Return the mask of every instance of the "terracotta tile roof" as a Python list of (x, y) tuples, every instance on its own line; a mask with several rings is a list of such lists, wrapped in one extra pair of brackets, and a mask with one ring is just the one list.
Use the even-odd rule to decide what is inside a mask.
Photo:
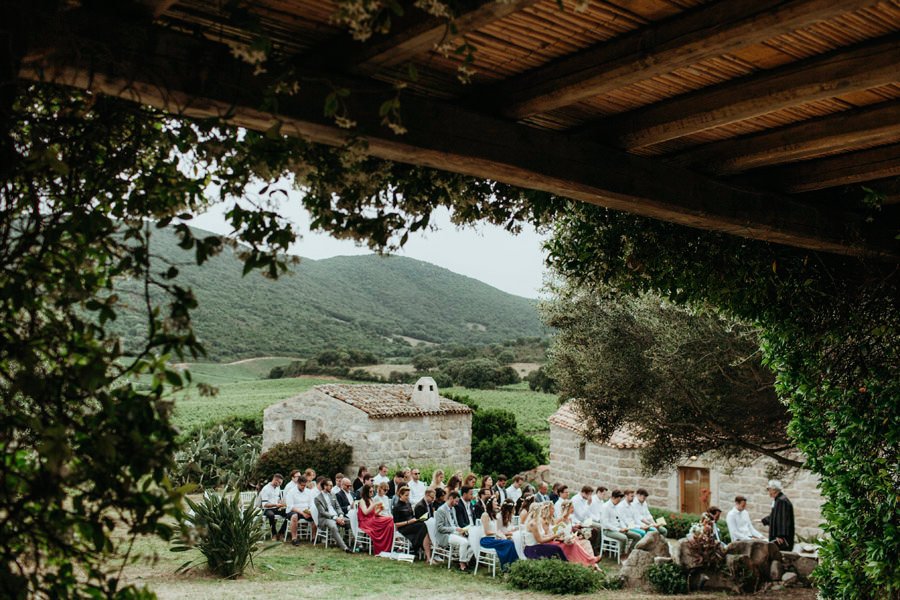
[[(548, 419), (549, 423), (574, 432), (580, 435), (584, 435), (585, 431), (585, 420), (577, 410), (573, 402), (569, 401), (564, 404), (552, 415)], [(614, 432), (604, 444), (610, 447), (622, 449), (631, 449), (644, 447), (646, 443), (638, 438), (628, 429), (623, 428)]]
[(411, 402), (414, 385), (410, 384), (324, 384), (312, 388), (327, 395), (357, 408), (368, 414), (369, 418), (391, 418), (449, 414), (466, 414), (471, 412), (470, 408), (464, 405), (442, 397), (440, 399), (440, 409), (436, 411), (425, 411)]

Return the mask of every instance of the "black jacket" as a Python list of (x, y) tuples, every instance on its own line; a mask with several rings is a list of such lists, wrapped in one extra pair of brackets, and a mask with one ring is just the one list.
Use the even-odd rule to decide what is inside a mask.
[(352, 505), (353, 500), (355, 500), (354, 496), (351, 491), (349, 500), (343, 489), (334, 494), (336, 498), (340, 508), (344, 515), (347, 516)]
[(462, 528), (473, 524), (469, 518), (468, 514), (465, 507), (465, 500), (460, 499), (460, 501), (454, 508), (456, 512), (456, 516), (459, 527)]
[(783, 493), (779, 493), (774, 500), (770, 515), (762, 520), (763, 524), (769, 526), (769, 540), (774, 542), (777, 538), (781, 538), (785, 540), (785, 544), (779, 544), (779, 548), (783, 550), (791, 550), (794, 544), (795, 536), (794, 514), (792, 504), (789, 500)]
[(434, 517), (435, 508), (434, 504), (427, 504), (424, 498), (414, 506), (414, 516), (419, 519), (422, 515), (427, 513), (430, 518)]

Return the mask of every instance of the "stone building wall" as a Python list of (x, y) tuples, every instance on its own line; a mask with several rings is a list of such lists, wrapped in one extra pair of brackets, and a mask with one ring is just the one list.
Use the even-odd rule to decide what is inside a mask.
[[(611, 489), (646, 488), (650, 495), (650, 506), (680, 511), (678, 470), (649, 477), (640, 476), (639, 450), (614, 448), (609, 446), (585, 443), (585, 459), (580, 459), (579, 448), (583, 440), (580, 435), (568, 429), (550, 424), (550, 481), (564, 483), (577, 492), (585, 484), (595, 487), (603, 485)], [(758, 520), (769, 513), (771, 501), (765, 489), (769, 478), (766, 468), (771, 461), (759, 460), (748, 467), (729, 472), (703, 455), (695, 461), (687, 461), (679, 466), (706, 468), (710, 471), (710, 502), (717, 505), (726, 512), (732, 508), (734, 497), (739, 494), (748, 497), (748, 508), (755, 527), (764, 534), (766, 530)], [(806, 536), (820, 533), (822, 498), (817, 488), (818, 478), (813, 474), (805, 471), (794, 476), (781, 478), (784, 490), (794, 507), (796, 530), (799, 535)]]
[(471, 414), (453, 414), (372, 419), (363, 411), (314, 389), (294, 398), (271, 405), (264, 410), (263, 451), (278, 443), (291, 441), (294, 420), (306, 420), (306, 439), (312, 439), (323, 433), (353, 447), (352, 464), (345, 467), (354, 474), (359, 465), (367, 465), (372, 472), (381, 463), (392, 465), (431, 465), (452, 466), (466, 470), (471, 464)]

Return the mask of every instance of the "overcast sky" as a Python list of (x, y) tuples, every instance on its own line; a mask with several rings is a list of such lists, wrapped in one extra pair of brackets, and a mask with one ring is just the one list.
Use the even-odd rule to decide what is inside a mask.
[[(438, 227), (436, 231), (418, 232), (411, 234), (406, 246), (397, 254), (436, 264), (457, 273), (472, 277), (509, 293), (536, 299), (543, 284), (544, 254), (541, 245), (543, 237), (530, 227), (518, 235), (513, 235), (499, 227), (483, 224), (475, 228), (458, 229), (449, 222), (449, 213), (442, 208), (430, 221)], [(369, 254), (368, 248), (358, 246), (351, 241), (334, 239), (326, 234), (309, 232), (309, 215), (296, 197), (280, 205), (280, 213), (293, 222), (302, 236), (291, 248), (291, 253), (314, 260), (342, 255)], [(194, 218), (191, 222), (192, 226), (221, 234), (231, 233), (223, 215), (229, 207), (229, 203), (218, 203), (205, 214)]]

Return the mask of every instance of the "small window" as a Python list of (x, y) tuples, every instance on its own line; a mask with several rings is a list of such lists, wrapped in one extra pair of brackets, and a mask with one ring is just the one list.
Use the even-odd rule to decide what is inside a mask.
[(579, 446), (579, 460), (585, 460), (586, 456), (586, 442), (582, 441)]
[(429, 385), (429, 391), (434, 391), (434, 387), (433, 385)]
[(423, 391), (423, 386), (424, 385), (420, 384), (418, 386), (418, 391)]
[(292, 425), (292, 441), (297, 442), (306, 440), (306, 420), (293, 420)]

